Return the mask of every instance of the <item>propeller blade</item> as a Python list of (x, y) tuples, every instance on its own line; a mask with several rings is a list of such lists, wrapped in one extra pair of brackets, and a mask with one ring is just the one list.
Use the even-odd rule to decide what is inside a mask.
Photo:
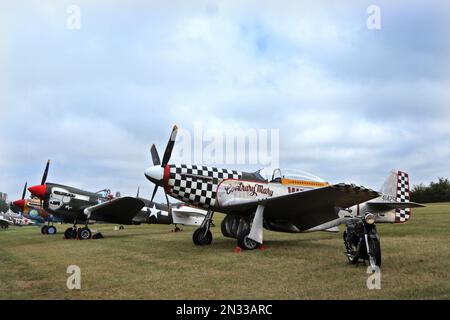
[(24, 186), (23, 192), (22, 195), (22, 200), (26, 199), (25, 198), (27, 187), (27, 181)]
[(50, 160), (48, 160), (48, 161), (45, 168), (41, 183), (41, 185), (44, 185), (46, 181), (48, 173), (50, 162)]
[(171, 208), (168, 196), (166, 192), (165, 191), (165, 195), (168, 208), (168, 212), (171, 213)]
[(163, 167), (167, 165), (170, 159), (175, 142), (178, 130), (178, 126), (174, 125), (170, 138), (165, 151), (164, 153), (163, 160), (161, 166)]
[(155, 187), (151, 198), (151, 202), (153, 202), (155, 196), (158, 189), (158, 185), (155, 185)]
[(152, 161), (154, 166), (158, 166), (162, 164), (161, 163), (159, 155), (157, 150), (155, 144), (153, 144), (150, 149), (151, 153)]
[(139, 193), (140, 189), (138, 186), (137, 191), (136, 199), (137, 198), (139, 197)]

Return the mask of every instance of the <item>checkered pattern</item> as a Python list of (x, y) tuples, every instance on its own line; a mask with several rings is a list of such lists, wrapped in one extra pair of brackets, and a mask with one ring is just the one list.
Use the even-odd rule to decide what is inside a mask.
[(242, 179), (242, 172), (231, 170), (211, 167), (192, 165), (170, 165), (170, 171), (168, 183), (171, 195), (176, 198), (184, 202), (207, 209), (216, 205), (216, 195), (218, 184), (225, 179)]
[[(397, 187), (396, 202), (410, 202), (409, 185), (409, 178), (408, 174), (403, 172), (399, 171), (397, 175)], [(411, 208), (406, 208), (404, 209), (396, 209), (395, 214), (395, 222), (398, 223), (406, 222), (410, 218), (411, 212)]]

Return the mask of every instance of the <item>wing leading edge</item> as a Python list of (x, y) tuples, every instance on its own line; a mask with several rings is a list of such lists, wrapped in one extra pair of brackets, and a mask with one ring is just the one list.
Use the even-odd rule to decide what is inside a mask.
[(131, 224), (133, 219), (141, 210), (145, 205), (143, 201), (139, 199), (130, 197), (121, 197), (89, 207), (84, 209), (84, 213), (89, 217), (89, 219), (113, 223), (127, 224)]

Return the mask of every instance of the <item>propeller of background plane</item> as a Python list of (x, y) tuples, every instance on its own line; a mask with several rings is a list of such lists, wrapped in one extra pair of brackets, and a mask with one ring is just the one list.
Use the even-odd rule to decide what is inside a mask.
[[(178, 131), (178, 127), (175, 125), (173, 129), (164, 153), (162, 163), (161, 161), (156, 147), (153, 143), (150, 150), (151, 155), (153, 164), (153, 167), (149, 168), (145, 172), (146, 177), (155, 184), (155, 185), (151, 199), (152, 203), (157, 192), (159, 186), (163, 186), (164, 180), (163, 182), (164, 174), (164, 169), (170, 160), (172, 152), (175, 142)], [(164, 187), (163, 187), (168, 207), (170, 207), (169, 199)]]
[(41, 184), (28, 188), (28, 191), (33, 195), (40, 199), (40, 206), (42, 209), (43, 205), (43, 200), (45, 196), (46, 192), (46, 182), (49, 169), (50, 161), (51, 160), (48, 160), (42, 177)]
[(19, 209), (20, 209), (20, 214), (21, 216), (25, 207), (26, 202), (25, 199), (27, 188), (27, 182), (26, 182), (23, 189), (22, 198), (13, 202), (13, 205)]

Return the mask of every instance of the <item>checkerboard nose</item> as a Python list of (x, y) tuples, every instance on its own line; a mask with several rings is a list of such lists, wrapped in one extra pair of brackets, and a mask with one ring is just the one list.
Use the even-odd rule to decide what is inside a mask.
[(154, 166), (145, 170), (145, 175), (147, 178), (148, 179), (153, 182), (158, 181), (158, 182), (163, 180), (164, 174), (164, 167), (158, 166)]

